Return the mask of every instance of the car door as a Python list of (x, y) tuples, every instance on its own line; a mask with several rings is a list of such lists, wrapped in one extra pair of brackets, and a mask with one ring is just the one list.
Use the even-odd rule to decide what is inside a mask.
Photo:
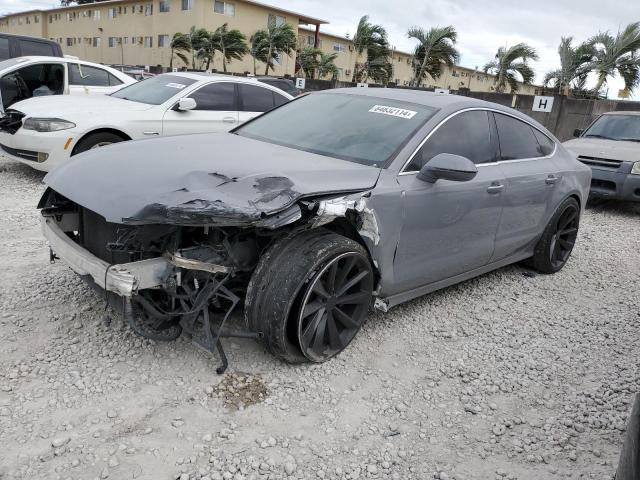
[(287, 98), (271, 89), (262, 86), (239, 83), (238, 90), (239, 123), (242, 123), (287, 102)]
[(500, 149), (500, 167), (505, 177), (505, 184), (503, 213), (496, 237), (496, 247), (494, 260), (508, 257), (529, 246), (537, 240), (554, 209), (553, 198), (553, 191), (559, 179), (558, 169), (552, 156), (556, 144), (551, 139), (531, 125), (511, 115), (494, 112)]
[(63, 62), (36, 62), (25, 65), (19, 64), (13, 68), (3, 71), (0, 75), (0, 95), (2, 98), (2, 111), (12, 105), (12, 104), (25, 99), (37, 96), (56, 95), (65, 93), (65, 67)]
[(121, 81), (105, 69), (93, 66), (70, 62), (66, 65), (68, 69), (69, 91), (71, 95), (109, 94), (121, 87), (123, 82)]
[(202, 133), (225, 132), (238, 125), (238, 117), (236, 93), (236, 83), (221, 81), (207, 84), (188, 94), (184, 97), (194, 99), (196, 103), (196, 108), (188, 111), (178, 111), (174, 105), (165, 112), (163, 120), (163, 135), (176, 135), (194, 133)]
[[(476, 269), (489, 263), (494, 251), (495, 236), (502, 212), (504, 180), (501, 170), (495, 161), (498, 153), (495, 129), (490, 120), (489, 112), (482, 110), (467, 110), (455, 114), (430, 133), (425, 142), (398, 177), (403, 193), (403, 223), (394, 263), (394, 277), (399, 287), (404, 290), (426, 285)], [(440, 153), (449, 153), (463, 156), (476, 163), (478, 172), (471, 181), (457, 182), (440, 179), (431, 184), (418, 178), (417, 173), (424, 164)]]

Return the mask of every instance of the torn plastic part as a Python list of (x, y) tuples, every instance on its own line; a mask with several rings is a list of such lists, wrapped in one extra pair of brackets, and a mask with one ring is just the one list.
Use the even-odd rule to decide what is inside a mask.
[(368, 192), (364, 192), (358, 200), (350, 199), (346, 196), (319, 201), (316, 213), (317, 217), (313, 224), (314, 228), (327, 224), (339, 217), (345, 217), (348, 211), (353, 211), (357, 214), (358, 222), (357, 227), (358, 231), (362, 236), (370, 239), (374, 245), (378, 245), (380, 238), (378, 224), (376, 215), (374, 210), (367, 207), (367, 198)]
[(374, 302), (374, 308), (384, 313), (388, 312), (389, 309), (388, 302), (380, 298), (376, 298)]
[(207, 262), (185, 257), (179, 252), (171, 253), (167, 252), (164, 256), (168, 259), (170, 263), (177, 267), (192, 270), (196, 270), (213, 273), (226, 273), (230, 270), (227, 266)]

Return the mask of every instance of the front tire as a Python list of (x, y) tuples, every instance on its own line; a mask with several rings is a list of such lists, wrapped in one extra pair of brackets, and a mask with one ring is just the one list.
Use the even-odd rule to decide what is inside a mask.
[(557, 272), (563, 268), (572, 252), (577, 237), (580, 217), (580, 207), (576, 199), (571, 197), (567, 199), (559, 206), (549, 222), (535, 248), (534, 255), (525, 263), (529, 266), (540, 272), (549, 274)]
[(269, 351), (277, 357), (290, 363), (307, 362), (324, 362), (343, 351), (353, 339), (364, 322), (372, 301), (374, 275), (366, 250), (355, 241), (323, 229), (317, 229), (278, 241), (262, 256), (248, 287), (245, 305), (245, 314), (249, 327), (254, 331), (262, 332), (264, 341)]
[(73, 152), (74, 155), (80, 153), (96, 148), (109, 145), (114, 143), (118, 143), (127, 140), (123, 137), (111, 132), (97, 132), (99, 133), (90, 134), (78, 143)]

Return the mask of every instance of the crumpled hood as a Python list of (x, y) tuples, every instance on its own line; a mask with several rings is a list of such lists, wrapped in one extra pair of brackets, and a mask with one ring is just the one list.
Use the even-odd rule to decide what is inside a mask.
[(96, 94), (92, 95), (55, 95), (34, 97), (15, 103), (10, 108), (24, 113), (28, 117), (53, 117), (67, 119), (72, 119), (79, 115), (93, 115), (98, 114), (103, 115), (110, 112), (137, 111), (142, 111), (150, 109), (153, 105), (124, 100), (106, 95)]
[(586, 137), (582, 137), (564, 142), (563, 146), (578, 155), (588, 156), (606, 159), (625, 161), (640, 161), (640, 143), (627, 141), (619, 141)]
[(161, 223), (181, 225), (249, 225), (289, 207), (302, 197), (317, 194), (360, 191), (374, 187), (380, 172), (379, 168), (309, 153), (238, 136), (230, 133), (177, 136), (126, 142), (88, 151), (55, 169), (44, 178), (44, 182), (54, 190), (78, 204), (95, 212), (114, 223)]

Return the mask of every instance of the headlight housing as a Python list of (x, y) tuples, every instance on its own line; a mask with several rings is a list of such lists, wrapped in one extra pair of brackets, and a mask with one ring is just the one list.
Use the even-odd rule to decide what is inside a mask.
[(76, 124), (72, 122), (57, 118), (36, 118), (30, 117), (25, 120), (22, 127), (27, 130), (32, 130), (40, 132), (50, 132), (64, 130), (76, 127)]
[(632, 165), (631, 174), (633, 174), (640, 175), (640, 161), (637, 161)]

